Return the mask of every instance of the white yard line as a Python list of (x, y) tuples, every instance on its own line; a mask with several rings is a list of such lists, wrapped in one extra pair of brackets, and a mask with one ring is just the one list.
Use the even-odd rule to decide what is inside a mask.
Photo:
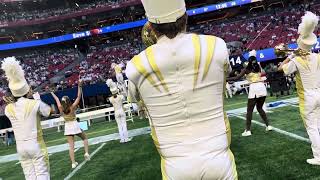
[[(293, 133), (288, 132), (278, 128), (271, 126), (273, 127), (273, 131), (274, 131), (281, 134), (288, 136), (295, 139), (310, 143), (310, 140), (307, 138), (297, 135)], [(252, 120), (252, 123), (256, 124), (262, 127), (265, 127), (265, 124), (259, 122), (254, 120)], [(241, 116), (234, 116), (236, 117), (243, 120), (246, 120), (246, 118)]]
[[(74, 176), (77, 171), (79, 171), (88, 161), (86, 160), (84, 161), (75, 168), (68, 176), (64, 178), (64, 180), (68, 180)], [(99, 151), (104, 147), (106, 143), (104, 143), (100, 145), (90, 156), (91, 159), (98, 151)]]
[[(118, 133), (113, 133), (115, 134), (104, 135), (106, 136), (101, 136), (89, 139), (89, 145), (93, 145), (100, 144), (102, 143), (120, 139)], [(142, 135), (146, 134), (150, 134), (150, 127), (146, 127), (137, 129), (130, 130), (128, 131), (129, 137), (133, 137)], [(47, 148), (49, 154), (52, 154), (60, 152), (67, 151), (69, 148), (68, 143), (64, 144), (53, 146)], [(20, 160), (19, 159), (17, 154), (10, 154), (12, 155), (0, 156), (0, 164), (3, 163)], [(75, 142), (75, 148), (79, 148), (83, 147), (83, 143), (82, 140), (80, 141)]]

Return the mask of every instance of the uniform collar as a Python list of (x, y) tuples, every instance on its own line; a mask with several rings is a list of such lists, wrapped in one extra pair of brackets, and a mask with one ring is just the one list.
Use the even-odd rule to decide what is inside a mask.
[(157, 44), (166, 43), (168, 43), (172, 41), (173, 40), (175, 40), (180, 38), (186, 33), (179, 33), (175, 38), (171, 39), (164, 35), (160, 36), (157, 41)]

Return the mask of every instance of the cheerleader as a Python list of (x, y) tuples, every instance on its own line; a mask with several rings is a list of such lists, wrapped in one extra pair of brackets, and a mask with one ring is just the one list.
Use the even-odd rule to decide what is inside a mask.
[(76, 118), (75, 112), (79, 104), (81, 97), (82, 83), (81, 79), (79, 82), (78, 89), (78, 94), (76, 100), (72, 103), (69, 97), (67, 96), (63, 96), (61, 102), (60, 101), (58, 97), (52, 91), (51, 93), (55, 100), (57, 104), (59, 111), (63, 118), (65, 122), (65, 128), (64, 135), (66, 136), (69, 146), (69, 153), (70, 159), (72, 163), (72, 167), (73, 169), (79, 164), (75, 161), (74, 152), (74, 145), (75, 141), (74, 136), (76, 135), (82, 139), (83, 140), (85, 153), (84, 156), (86, 160), (90, 160), (90, 157), (88, 149), (88, 140), (86, 134), (81, 130)]
[(269, 124), (267, 116), (264, 110), (263, 111), (263, 106), (265, 102), (267, 94), (267, 91), (263, 81), (261, 77), (261, 68), (257, 61), (256, 56), (256, 51), (254, 50), (249, 53), (249, 57), (248, 62), (245, 68), (235, 77), (231, 77), (227, 78), (227, 81), (234, 81), (238, 80), (244, 76), (246, 76), (247, 82), (248, 80), (250, 84), (249, 88), (248, 101), (247, 107), (246, 124), (246, 128), (244, 132), (243, 131), (242, 136), (252, 136), (251, 129), (252, 114), (255, 106), (266, 126), (266, 131), (270, 131), (273, 129), (272, 128)]

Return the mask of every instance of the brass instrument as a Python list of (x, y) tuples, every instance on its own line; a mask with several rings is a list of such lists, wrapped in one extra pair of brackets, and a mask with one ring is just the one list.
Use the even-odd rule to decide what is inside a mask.
[(301, 48), (295, 49), (289, 49), (288, 46), (282, 43), (283, 44), (280, 44), (276, 46), (275, 45), (274, 52), (275, 50), (275, 55), (280, 58), (286, 57), (290, 55), (290, 54), (294, 54), (296, 56), (304, 57), (310, 55), (310, 52), (300, 49)]
[(152, 45), (157, 43), (157, 37), (155, 33), (150, 24), (150, 22), (148, 22), (143, 26), (142, 33), (142, 39), (143, 43), (147, 46), (146, 47), (152, 46)]

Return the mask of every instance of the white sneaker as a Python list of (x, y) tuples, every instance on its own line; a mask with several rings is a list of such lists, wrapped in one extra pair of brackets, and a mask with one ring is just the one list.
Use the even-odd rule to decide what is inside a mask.
[(85, 160), (90, 161), (90, 159), (91, 159), (89, 154), (87, 153), (85, 153), (84, 156)]
[(72, 163), (72, 169), (75, 169), (78, 165), (78, 163), (76, 162), (74, 163)]
[(128, 137), (125, 141), (125, 142), (129, 142), (134, 138), (131, 137), (129, 139)]
[(121, 143), (125, 143), (125, 140), (121, 139), (120, 142)]
[(271, 126), (267, 126), (266, 129), (266, 131), (272, 131), (273, 129), (273, 127)]
[(243, 137), (251, 136), (251, 134), (252, 136), (251, 131), (249, 131), (245, 130), (242, 134)]
[(314, 158), (310, 159), (307, 159), (307, 163), (313, 165), (320, 165), (320, 160), (318, 160)]

